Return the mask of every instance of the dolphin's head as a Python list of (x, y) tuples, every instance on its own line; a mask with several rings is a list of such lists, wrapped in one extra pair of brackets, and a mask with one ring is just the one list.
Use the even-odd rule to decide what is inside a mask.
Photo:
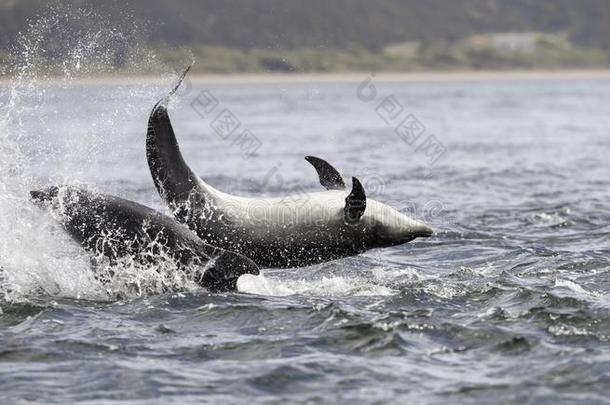
[(424, 223), (411, 218), (401, 213), (388, 205), (371, 199), (367, 199), (363, 188), (359, 180), (353, 177), (353, 186), (351, 191), (345, 199), (345, 206), (343, 212), (344, 221), (347, 226), (355, 227), (363, 237), (363, 241), (367, 248), (392, 246), (408, 242), (418, 237), (430, 237), (434, 231)]
[(408, 242), (418, 237), (429, 237), (433, 234), (433, 230), (426, 224), (403, 214), (390, 206), (368, 198), (366, 210), (361, 219), (362, 225), (366, 230), (372, 243), (381, 247), (397, 245)]
[(92, 205), (91, 196), (92, 194), (83, 189), (72, 186), (60, 185), (58, 186), (53, 186), (40, 190), (34, 190), (30, 191), (31, 201), (38, 207), (49, 211), (62, 217), (62, 219), (72, 218), (91, 209)]

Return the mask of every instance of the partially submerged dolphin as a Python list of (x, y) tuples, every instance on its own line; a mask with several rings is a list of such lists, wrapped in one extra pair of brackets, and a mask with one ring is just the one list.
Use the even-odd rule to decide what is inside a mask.
[(32, 201), (41, 207), (50, 209), (54, 215), (75, 240), (95, 256), (104, 256), (114, 262), (126, 257), (145, 265), (155, 265), (164, 260), (168, 260), (184, 271), (189, 273), (198, 284), (214, 292), (235, 290), (238, 277), (243, 274), (259, 274), (258, 266), (249, 259), (239, 254), (206, 244), (186, 227), (173, 219), (145, 206), (113, 196), (98, 194), (72, 186), (54, 187), (39, 191), (31, 191)]
[(316, 168), (321, 183), (327, 191), (311, 193), (294, 198), (248, 198), (226, 194), (214, 188), (199, 178), (183, 159), (167, 111), (169, 95), (155, 105), (149, 117), (146, 146), (148, 164), (156, 187), (163, 200), (168, 204), (176, 218), (198, 234), (206, 243), (240, 253), (250, 258), (260, 266), (288, 268), (314, 264), (361, 253), (369, 249), (392, 246), (405, 243), (417, 237), (426, 237), (432, 235), (432, 229), (422, 222), (415, 220), (380, 202), (366, 198), (364, 189), (358, 179), (352, 177), (352, 191), (347, 190), (341, 176), (336, 169), (322, 159), (310, 156), (305, 158)]

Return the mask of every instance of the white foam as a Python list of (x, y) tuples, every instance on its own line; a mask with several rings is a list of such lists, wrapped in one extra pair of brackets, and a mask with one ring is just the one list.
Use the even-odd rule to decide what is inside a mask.
[[(309, 278), (296, 279), (282, 276), (270, 277), (266, 277), (264, 270), (260, 275), (256, 276), (250, 275), (243, 275), (238, 280), (237, 286), (239, 291), (254, 294), (275, 296), (302, 295), (325, 297), (370, 296), (387, 296), (396, 294), (397, 291), (385, 285), (379, 283), (374, 279), (349, 275), (336, 275), (324, 276), (315, 279)], [(295, 269), (294, 272), (301, 271), (307, 271), (307, 269)]]
[[(118, 85), (117, 92), (130, 95), (132, 99), (116, 98), (124, 103), (109, 111), (75, 108), (75, 105), (95, 106), (95, 95), (63, 105), (53, 98), (53, 91), (44, 84), (48, 69), (43, 56), (49, 54), (44, 48), (52, 31), (55, 47), (66, 51), (59, 62), (63, 84), (54, 89), (66, 90), (71, 81), (79, 75), (113, 71), (112, 60), (118, 40), (124, 40), (126, 36), (112, 27), (107, 27), (103, 19), (87, 11), (64, 9), (47, 11), (44, 16), (33, 22), (15, 45), (12, 57), (13, 73), (12, 83), (0, 95), (0, 226), (0, 298), (9, 301), (20, 301), (39, 293), (89, 299), (103, 299), (109, 297), (105, 290), (93, 276), (89, 256), (75, 244), (55, 221), (29, 202), (29, 191), (40, 187), (33, 173), (42, 172), (45, 177), (63, 183), (82, 183), (81, 175), (95, 165), (96, 159), (104, 159), (115, 150), (113, 137), (129, 118), (152, 104), (158, 89), (151, 86), (144, 91), (122, 89)], [(142, 57), (139, 61), (129, 60), (135, 70), (147, 69), (151, 58)], [(60, 131), (62, 144), (49, 146), (45, 136)], [(127, 283), (132, 283), (143, 270), (134, 268), (131, 272), (127, 271)], [(67, 19), (88, 19), (80, 24), (62, 24)], [(67, 27), (80, 27), (77, 32), (56, 32)], [(29, 159), (26, 150), (37, 151), (35, 159)], [(112, 285), (113, 290), (121, 290), (120, 286)]]
[(610, 308), (610, 294), (603, 292), (596, 291), (590, 290), (577, 283), (578, 282), (572, 280), (561, 278), (556, 278), (555, 283), (555, 288), (564, 288), (570, 291), (571, 295), (578, 299), (589, 301), (593, 303), (597, 306), (604, 308)]
[(580, 285), (574, 281), (566, 279), (556, 278), (555, 283), (555, 287), (563, 287), (567, 288), (575, 293), (587, 296), (598, 296), (592, 292), (588, 291)]

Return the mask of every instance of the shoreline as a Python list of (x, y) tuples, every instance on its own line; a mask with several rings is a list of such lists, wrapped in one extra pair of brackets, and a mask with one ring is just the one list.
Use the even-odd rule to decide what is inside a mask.
[[(610, 69), (604, 70), (586, 70), (560, 70), (486, 71), (425, 72), (385, 72), (373, 74), (374, 81), (379, 82), (419, 83), (434, 82), (481, 82), (504, 81), (542, 81), (565, 80), (610, 80)], [(340, 83), (359, 83), (370, 76), (371, 72), (349, 72), (345, 73), (294, 73), (290, 74), (276, 73), (213, 74), (193, 74), (188, 77), (192, 84), (265, 84)], [(41, 79), (39, 84), (46, 85), (63, 85), (67, 86), (88, 85), (130, 85), (161, 84), (167, 82), (168, 74), (164, 75), (143, 75), (131, 76), (127, 75), (83, 77), (68, 79), (61, 77)], [(5, 86), (11, 83), (11, 77), (0, 77), (0, 86)]]

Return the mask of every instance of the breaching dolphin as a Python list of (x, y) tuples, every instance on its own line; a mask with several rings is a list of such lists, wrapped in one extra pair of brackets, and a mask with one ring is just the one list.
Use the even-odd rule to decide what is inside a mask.
[(167, 110), (168, 101), (177, 88), (155, 105), (149, 117), (146, 145), (147, 159), (154, 183), (161, 197), (169, 206), (177, 220), (187, 225), (206, 243), (245, 255), (260, 266), (283, 268), (304, 266), (358, 254), (370, 249), (393, 246), (405, 243), (417, 237), (429, 237), (433, 230), (424, 223), (411, 218), (385, 204), (366, 197), (365, 191), (356, 177), (352, 178), (352, 189), (347, 191), (344, 181), (336, 169), (322, 159), (310, 156), (305, 158), (317, 171), (320, 182), (326, 191), (310, 193), (293, 198), (248, 198), (226, 194), (205, 183), (186, 163), (182, 156)]
[(126, 257), (145, 265), (154, 265), (168, 259), (179, 268), (191, 275), (198, 284), (214, 292), (235, 290), (238, 277), (243, 274), (259, 274), (258, 266), (251, 260), (239, 254), (206, 244), (185, 226), (171, 218), (145, 206), (113, 196), (94, 193), (74, 186), (54, 186), (44, 190), (31, 192), (32, 199), (38, 206), (49, 209), (74, 239), (95, 256), (104, 256), (114, 262)]

